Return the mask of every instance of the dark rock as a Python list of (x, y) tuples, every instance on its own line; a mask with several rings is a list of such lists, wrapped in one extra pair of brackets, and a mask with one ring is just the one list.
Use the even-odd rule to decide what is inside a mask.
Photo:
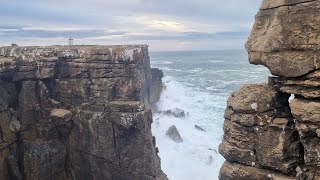
[(89, 179), (96, 180), (104, 179), (131, 180), (145, 179), (150, 180), (163, 180), (168, 179), (160, 167), (160, 161), (151, 132), (152, 117), (149, 105), (160, 98), (162, 72), (158, 70), (151, 70), (147, 45), (129, 45), (127, 46), (64, 46), (36, 47), (9, 46), (0, 48), (0, 80), (0, 103), (0, 179), (18, 179), (33, 180), (38, 179), (85, 180)]
[(177, 126), (172, 126), (166, 131), (166, 135), (171, 138), (174, 142), (179, 143), (183, 142), (183, 140), (180, 135), (176, 127)]
[(166, 115), (171, 115), (177, 118), (184, 118), (186, 116), (184, 110), (183, 110), (176, 108), (172, 110), (168, 110), (163, 113)]
[(211, 165), (213, 160), (213, 157), (211, 156), (209, 156), (207, 163), (209, 165)]
[(152, 78), (150, 94), (149, 99), (150, 104), (152, 105), (157, 102), (160, 98), (162, 92), (163, 86), (163, 84), (162, 79), (164, 75), (163, 74), (162, 70), (156, 68), (152, 68), (151, 70)]
[(200, 131), (205, 132), (207, 131), (201, 127), (197, 125), (195, 125), (195, 128)]
[(10, 83), (0, 80), (0, 95), (1, 93), (0, 100), (0, 111), (3, 111), (9, 108), (9, 107), (14, 105), (14, 104), (17, 100), (17, 91), (15, 85), (12, 83)]
[(46, 143), (40, 143), (33, 141), (24, 141), (23, 145), (23, 174), (24, 178), (29, 179), (41, 179), (45, 177), (51, 177), (55, 179), (66, 179), (66, 170), (64, 166), (65, 162), (66, 154), (66, 146), (61, 143), (57, 141)]
[(11, 155), (7, 157), (8, 170), (9, 170), (10, 179), (15, 180), (23, 180), (23, 177), (19, 169), (17, 159), (12, 155)]

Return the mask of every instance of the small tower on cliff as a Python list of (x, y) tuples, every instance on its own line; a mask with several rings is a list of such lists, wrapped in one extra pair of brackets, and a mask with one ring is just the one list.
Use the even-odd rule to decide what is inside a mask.
[(73, 46), (74, 44), (74, 40), (70, 37), (68, 40), (68, 42), (69, 46)]

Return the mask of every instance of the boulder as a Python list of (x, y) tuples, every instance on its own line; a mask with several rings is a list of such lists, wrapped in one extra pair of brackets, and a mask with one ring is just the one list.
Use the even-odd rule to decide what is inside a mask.
[(61, 109), (53, 109), (52, 111), (51, 109), (50, 116), (53, 118), (59, 120), (68, 121), (72, 118), (72, 114), (69, 110)]
[(184, 110), (178, 108), (174, 108), (176, 109), (164, 111), (164, 114), (167, 115), (171, 115), (177, 118), (184, 118), (186, 115)]
[(10, 123), (9, 128), (12, 132), (17, 132), (20, 130), (21, 124), (20, 126), (20, 121), (16, 120), (12, 120)]
[(182, 143), (183, 141), (183, 140), (180, 135), (176, 127), (177, 126), (172, 125), (174, 126), (172, 126), (166, 131), (166, 135), (171, 138), (174, 142), (178, 143)]

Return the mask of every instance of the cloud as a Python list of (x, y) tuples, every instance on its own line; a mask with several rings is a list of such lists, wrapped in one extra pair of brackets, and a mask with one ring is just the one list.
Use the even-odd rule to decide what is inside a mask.
[(166, 35), (167, 34), (153, 35), (128, 35), (124, 34), (123, 37), (124, 39), (133, 40), (170, 40), (191, 41), (199, 41), (206, 40), (204, 41), (221, 40), (232, 40), (243, 39), (247, 39), (248, 35), (249, 35), (248, 32), (229, 32), (213, 33), (193, 32), (184, 32), (182, 33), (178, 33)]
[(10, 38), (14, 39), (21, 38), (67, 38), (71, 37), (80, 39), (83, 38), (95, 37), (117, 35), (123, 35), (127, 33), (125, 32), (120, 32), (122, 31), (114, 32), (109, 32), (102, 30), (96, 30), (92, 29), (84, 30), (77, 30), (61, 29), (57, 29), (27, 28), (18, 28), (20, 29), (10, 30), (2, 29), (2, 31), (0, 31), (0, 38)]
[[(149, 45), (159, 47), (160, 44), (162, 49), (166, 48), (166, 44), (171, 44), (173, 49), (175, 43), (179, 45), (179, 49), (192, 47), (192, 45), (205, 45), (214, 48), (218, 47), (214, 44), (218, 42), (226, 48), (228, 43), (232, 49), (236, 43), (242, 49), (243, 43), (248, 35), (254, 20), (254, 15), (260, 5), (260, 1), (244, 0), (227, 0), (223, 1), (217, 0), (112, 0), (93, 0), (89, 1), (85, 0), (58, 0), (54, 1), (42, 0), (14, 1), (0, 0), (1, 4), (0, 9), (0, 20), (6, 24), (0, 26), (0, 39), (2, 44), (13, 41), (24, 44), (31, 44), (33, 38), (39, 42), (49, 41), (52, 43), (61, 43), (63, 38), (73, 37), (82, 43), (135, 43), (152, 43)], [(236, 42), (232, 44), (232, 39)]]

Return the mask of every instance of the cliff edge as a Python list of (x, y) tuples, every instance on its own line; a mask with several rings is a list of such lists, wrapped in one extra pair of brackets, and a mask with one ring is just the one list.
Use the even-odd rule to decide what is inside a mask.
[(149, 59), (148, 48), (145, 44), (128, 46), (61, 46), (39, 47), (0, 47), (0, 179), (22, 179), (29, 180), (42, 179), (113, 180), (133, 180), (140, 179), (149, 180), (166, 178), (160, 167), (160, 162), (155, 145), (155, 140), (151, 133), (152, 115), (150, 109), (151, 103), (158, 99), (159, 93), (150, 89), (157, 89), (160, 80), (153, 82)]
[(226, 161), (221, 168), (219, 179), (224, 180), (245, 180), (249, 179), (258, 180), (278, 179), (285, 180), (313, 180), (320, 179), (320, 82), (320, 20), (319, 16), (320, 6), (320, 0), (264, 0), (256, 17), (254, 26), (246, 46), (249, 56), (250, 63), (267, 66), (274, 76), (269, 78), (268, 84), (258, 84), (244, 85), (239, 91), (232, 93), (228, 100), (228, 105), (225, 112), (224, 131), (223, 141), (219, 147), (219, 152), (225, 157)]

